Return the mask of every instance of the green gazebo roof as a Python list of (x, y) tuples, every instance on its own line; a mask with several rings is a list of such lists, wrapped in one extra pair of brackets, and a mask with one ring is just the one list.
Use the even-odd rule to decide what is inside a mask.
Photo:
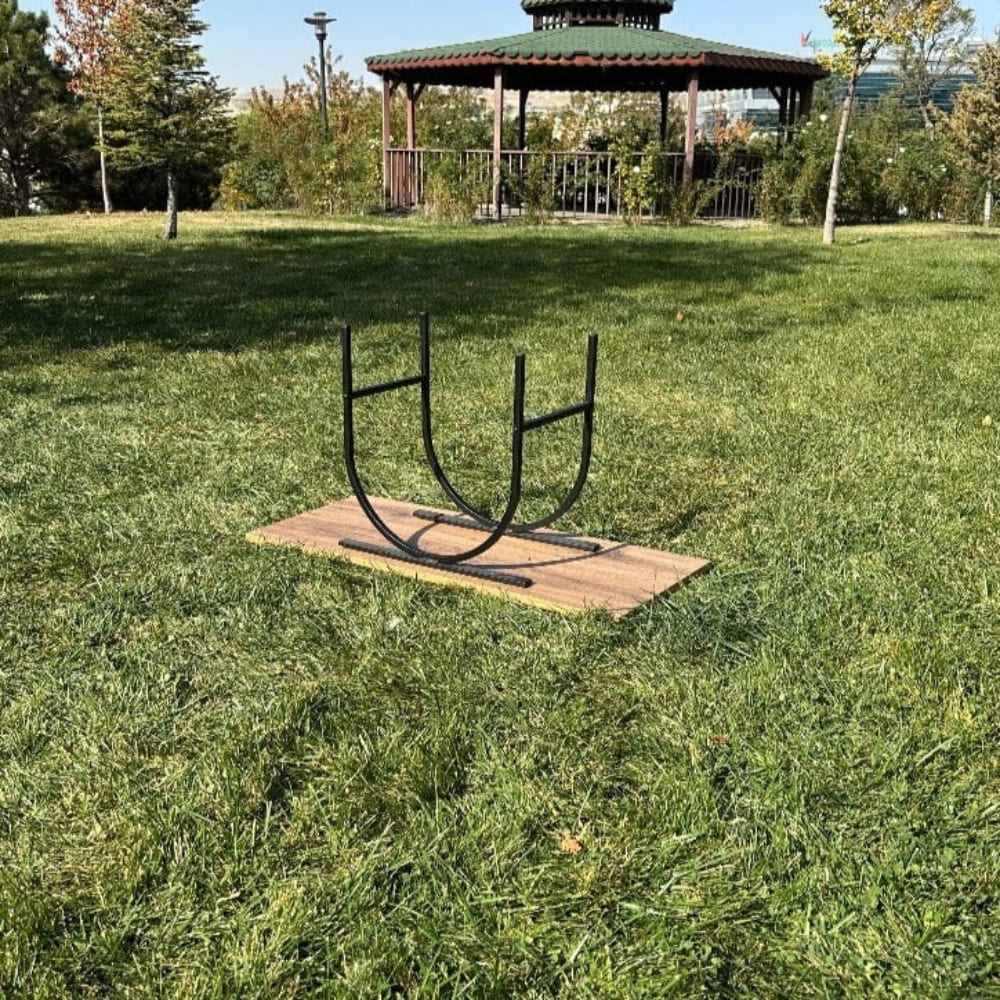
[[(808, 76), (815, 67), (817, 77), (823, 72), (814, 61), (667, 32), (617, 27), (570, 27), (547, 31), (536, 31), (497, 39), (417, 49), (370, 57), (366, 62), (372, 71), (379, 72), (381, 68), (422, 63), (459, 62), (485, 58), (499, 62), (534, 61), (539, 60), (557, 62), (585, 59), (619, 61), (733, 61), (760, 60), (790, 66)], [(536, 0), (543, 3), (551, 0)]]
[(534, 90), (671, 91), (685, 88), (695, 73), (702, 90), (805, 85), (828, 74), (814, 61), (659, 30), (661, 15), (672, 12), (675, 0), (521, 0), (521, 8), (534, 18), (534, 31), (495, 39), (408, 50), (368, 58), (368, 69), (390, 82), (491, 88), (500, 74), (505, 86)]
[(488, 40), (408, 50), (368, 58), (368, 70), (391, 79), (463, 86), (492, 86), (492, 72), (503, 67), (511, 77), (511, 84), (551, 90), (566, 89), (655, 89), (677, 83), (694, 68), (701, 72), (703, 89), (725, 89), (785, 82), (803, 82), (824, 78), (827, 72), (815, 61), (667, 32), (615, 26), (572, 26)]

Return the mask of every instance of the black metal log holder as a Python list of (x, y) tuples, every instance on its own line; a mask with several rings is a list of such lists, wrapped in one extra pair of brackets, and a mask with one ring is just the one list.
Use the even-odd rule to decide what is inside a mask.
[[(515, 357), (511, 473), (508, 505), (498, 521), (466, 500), (453, 485), (441, 466), (433, 440), (430, 316), (423, 314), (420, 320), (421, 374), (355, 390), (354, 381), (351, 327), (345, 326), (341, 335), (344, 420), (344, 454), (349, 480), (359, 505), (376, 530), (390, 543), (388, 547), (347, 538), (339, 543), (346, 549), (524, 589), (534, 586), (532, 578), (498, 569), (468, 564), (492, 549), (506, 536), (518, 536), (549, 545), (585, 553), (601, 552), (601, 545), (565, 535), (543, 531), (568, 513), (578, 500), (588, 480), (592, 460), (598, 349), (598, 336), (589, 336), (585, 397), (583, 402), (530, 419), (525, 416), (526, 360), (524, 353)], [(358, 400), (420, 385), (422, 432), (425, 455), (437, 482), (461, 514), (449, 515), (418, 509), (412, 516), (427, 522), (451, 525), (488, 535), (481, 543), (461, 553), (445, 554), (428, 551), (396, 534), (379, 514), (367, 493), (357, 470), (355, 439), (354, 406)], [(583, 416), (582, 454), (574, 486), (550, 516), (527, 523), (515, 523), (522, 497), (524, 444), (525, 434), (577, 416)]]

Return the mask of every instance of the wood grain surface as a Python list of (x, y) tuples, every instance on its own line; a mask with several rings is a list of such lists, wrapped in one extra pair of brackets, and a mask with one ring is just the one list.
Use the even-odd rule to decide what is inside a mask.
[[(602, 539), (590, 539), (603, 547), (596, 555), (567, 550), (508, 535), (491, 551), (473, 561), (472, 565), (528, 576), (534, 583), (528, 590), (341, 548), (344, 539), (387, 545), (366, 517), (353, 497), (252, 532), (247, 539), (253, 543), (295, 547), (306, 553), (332, 556), (382, 571), (388, 571), (426, 582), (472, 589), (549, 609), (567, 612), (605, 611), (623, 618), (645, 603), (671, 593), (712, 567), (703, 559), (681, 556)], [(460, 527), (429, 523), (414, 517), (414, 511), (427, 508), (391, 500), (375, 499), (374, 503), (388, 525), (401, 536), (429, 551), (451, 554), (472, 548), (484, 535)]]

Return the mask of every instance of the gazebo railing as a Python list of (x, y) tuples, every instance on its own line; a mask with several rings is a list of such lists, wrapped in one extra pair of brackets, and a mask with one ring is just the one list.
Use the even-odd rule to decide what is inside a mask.
[[(625, 163), (619, 154), (608, 152), (578, 151), (539, 153), (529, 151), (512, 151), (503, 153), (504, 207), (515, 214), (530, 210), (530, 203), (541, 195), (547, 196), (545, 207), (558, 216), (577, 218), (611, 218), (625, 215), (625, 187), (627, 174), (634, 169), (642, 169), (644, 153), (629, 154)], [(678, 184), (683, 174), (683, 154), (670, 154), (669, 160), (670, 167)], [(546, 191), (528, 191), (533, 181), (539, 187), (545, 187)], [(655, 217), (655, 210), (643, 208), (644, 217)], [(541, 167), (541, 177), (532, 178), (532, 169)]]
[[(548, 213), (561, 218), (613, 218), (628, 214), (625, 189), (629, 172), (642, 170), (647, 153), (630, 153), (626, 162), (613, 152), (577, 151), (541, 152), (514, 150), (501, 153), (503, 211), (516, 217), (540, 206)], [(489, 218), (495, 215), (493, 157), (491, 150), (389, 149), (387, 156), (387, 197), (390, 210), (412, 210), (427, 205), (431, 172), (446, 159), (451, 159), (467, 198), (477, 203), (480, 217)], [(703, 182), (697, 207), (698, 218), (722, 220), (750, 220), (760, 216), (759, 192), (764, 160), (749, 154), (737, 154), (723, 159), (711, 153), (699, 153), (695, 159), (694, 180)], [(680, 153), (667, 153), (660, 167), (667, 186), (679, 191), (683, 184), (685, 156)], [(656, 218), (666, 213), (666, 204), (645, 204), (640, 210), (644, 218)]]

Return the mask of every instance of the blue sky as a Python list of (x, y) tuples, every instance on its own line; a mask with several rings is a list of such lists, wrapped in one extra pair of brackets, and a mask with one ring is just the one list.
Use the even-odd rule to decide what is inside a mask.
[[(324, 0), (330, 15), (339, 18), (330, 35), (334, 51), (344, 55), (344, 65), (356, 75), (363, 72), (365, 56), (409, 47), (490, 38), (530, 30), (530, 23), (516, 0), (342, 0)], [(202, 15), (211, 26), (204, 43), (210, 69), (221, 77), (224, 84), (239, 88), (279, 84), (283, 75), (300, 76), (302, 63), (313, 53), (315, 42), (302, 18), (325, 3), (321, 0), (303, 3), (286, 0), (202, 0)], [(818, 38), (830, 35), (817, 0), (777, 0), (751, 5), (735, 0), (676, 0), (675, 12), (666, 18), (663, 27), (676, 32), (800, 55), (800, 35), (812, 30)], [(1000, 0), (982, 0), (975, 4), (983, 30), (990, 34), (1000, 22)], [(51, 9), (51, 0), (21, 0), (24, 9)]]

